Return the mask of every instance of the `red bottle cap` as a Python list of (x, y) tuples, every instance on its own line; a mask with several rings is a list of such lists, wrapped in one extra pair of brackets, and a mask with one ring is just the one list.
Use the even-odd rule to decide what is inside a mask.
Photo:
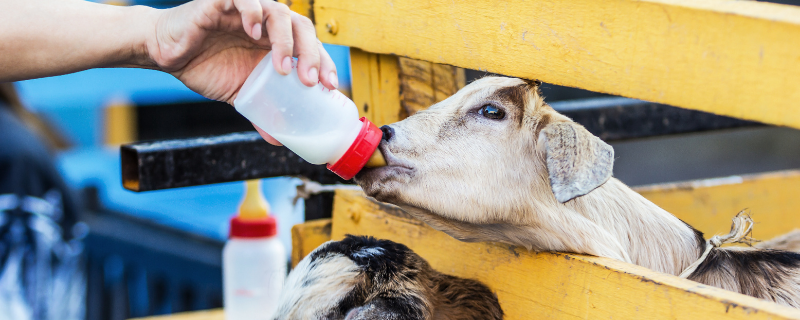
[(364, 117), (359, 120), (364, 122), (359, 133), (352, 145), (338, 161), (333, 164), (328, 164), (327, 168), (345, 180), (350, 180), (364, 167), (377, 148), (382, 138), (383, 134), (379, 128)]
[(268, 216), (263, 218), (253, 219), (242, 219), (238, 216), (234, 216), (230, 221), (230, 225), (229, 238), (258, 238), (271, 237), (277, 235), (276, 220), (273, 216)]

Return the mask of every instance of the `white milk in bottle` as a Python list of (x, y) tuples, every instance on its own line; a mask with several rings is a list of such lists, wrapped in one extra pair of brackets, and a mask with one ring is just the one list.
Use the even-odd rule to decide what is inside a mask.
[(273, 68), (271, 53), (262, 59), (246, 80), (234, 102), (235, 109), (252, 122), (305, 160), (313, 164), (328, 164), (329, 169), (345, 179), (349, 179), (365, 166), (369, 158), (379, 158), (376, 166), (385, 165), (380, 154), (376, 149), (383, 133), (367, 119), (358, 117), (358, 110), (353, 102), (337, 90), (330, 90), (319, 84), (309, 88), (302, 83), (297, 74), (297, 61), (293, 59), (292, 72), (284, 77)]

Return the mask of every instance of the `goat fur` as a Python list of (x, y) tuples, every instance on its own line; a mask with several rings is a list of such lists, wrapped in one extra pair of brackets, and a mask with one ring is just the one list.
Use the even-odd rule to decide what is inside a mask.
[(347, 235), (342, 241), (330, 241), (317, 248), (301, 261), (290, 274), (286, 281), (275, 320), (343, 319), (348, 320), (382, 319), (395, 320), (500, 320), (504, 316), (496, 296), (490, 289), (478, 281), (442, 274), (431, 268), (425, 260), (405, 246), (388, 240), (379, 240), (369, 237)]
[[(613, 152), (603, 151), (611, 148), (573, 121), (555, 111), (543, 101), (536, 83), (506, 77), (486, 77), (473, 82), (449, 98), (386, 128), (392, 137), (382, 141), (379, 147), (389, 166), (362, 170), (354, 179), (370, 197), (399, 206), (413, 216), (461, 241), (494, 241), (525, 247), (530, 250), (571, 252), (607, 257), (639, 265), (661, 272), (677, 275), (699, 257), (706, 247), (703, 234), (643, 197), (609, 174), (613, 165)], [(796, 307), (800, 306), (800, 253), (754, 248), (716, 248), (688, 279)], [(482, 116), (483, 106), (501, 108), (505, 115), (501, 120)], [(553, 138), (569, 133), (569, 138)]]

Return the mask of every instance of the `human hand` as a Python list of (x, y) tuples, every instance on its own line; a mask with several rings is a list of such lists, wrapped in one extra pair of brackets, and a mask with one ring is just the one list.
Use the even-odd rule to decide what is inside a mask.
[[(298, 57), (298, 74), (301, 82), (310, 87), (320, 82), (329, 89), (337, 89), (338, 81), (335, 65), (316, 37), (314, 27), (309, 19), (291, 11), (283, 4), (268, 0), (196, 0), (177, 7), (157, 12), (153, 37), (147, 40), (146, 47), (149, 58), (162, 70), (170, 73), (194, 91), (208, 98), (232, 104), (248, 75), (268, 52), (273, 51), (272, 62), (278, 72), (285, 75), (291, 72), (291, 56)], [(278, 141), (256, 127), (264, 139), (273, 144), (279, 145)]]

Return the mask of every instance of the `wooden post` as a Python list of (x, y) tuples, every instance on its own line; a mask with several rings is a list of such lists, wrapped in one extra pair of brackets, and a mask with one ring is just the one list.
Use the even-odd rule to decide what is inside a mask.
[(463, 69), (447, 65), (437, 64), (425, 61), (401, 57), (398, 59), (401, 96), (401, 104), (406, 114), (411, 115), (449, 97), (465, 85), (465, 75)]
[(353, 100), (359, 108), (360, 115), (367, 117), (377, 125), (391, 124), (447, 98), (465, 85), (464, 69), (418, 60), (388, 55), (368, 53), (355, 48), (350, 48), (351, 62)]
[(351, 65), (352, 91), (353, 100), (358, 107), (361, 116), (365, 116), (378, 126), (400, 121), (401, 112), (398, 61), (397, 57), (390, 55), (383, 55), (368, 53), (352, 47), (350, 51)]

